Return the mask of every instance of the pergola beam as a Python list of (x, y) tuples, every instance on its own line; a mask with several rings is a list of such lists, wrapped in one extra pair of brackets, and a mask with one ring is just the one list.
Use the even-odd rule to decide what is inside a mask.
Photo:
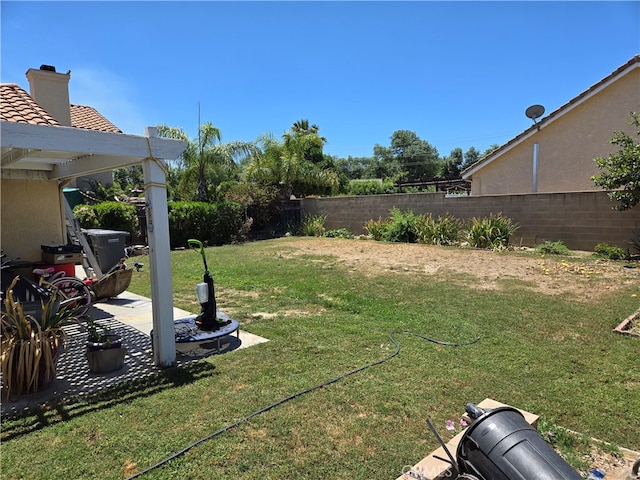
[(150, 157), (165, 159), (175, 159), (180, 155), (186, 146), (186, 142), (182, 141), (157, 137), (147, 137), (59, 126), (22, 124), (14, 122), (0, 121), (0, 128), (2, 132), (2, 146), (11, 148), (32, 149), (55, 152), (69, 152), (69, 159), (81, 157), (88, 154), (120, 157), (137, 158), (138, 162)]
[(91, 154), (87, 156), (82, 156), (56, 165), (50, 175), (51, 179), (63, 180), (98, 173), (107, 170), (113, 170), (133, 165), (140, 164), (143, 158), (135, 157), (117, 157), (111, 156)]

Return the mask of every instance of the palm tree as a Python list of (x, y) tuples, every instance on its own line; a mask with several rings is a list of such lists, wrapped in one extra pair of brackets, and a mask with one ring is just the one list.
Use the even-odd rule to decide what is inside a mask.
[[(303, 148), (302, 153), (305, 159), (316, 164), (322, 162), (323, 158), (323, 146), (327, 143), (327, 139), (319, 135), (319, 126), (315, 124), (309, 125), (308, 119), (302, 119), (293, 123), (291, 130), (283, 135), (285, 136), (285, 142), (292, 140), (300, 144), (298, 146)], [(286, 138), (289, 135), (289, 139)]]
[(248, 180), (255, 181), (265, 185), (275, 185), (280, 189), (284, 198), (288, 198), (293, 192), (297, 195), (313, 194), (325, 190), (332, 190), (338, 187), (339, 181), (337, 172), (323, 167), (317, 163), (314, 163), (307, 158), (309, 151), (318, 148), (322, 149), (322, 139), (316, 134), (296, 134), (292, 131), (284, 133), (282, 143), (271, 134), (262, 135), (256, 142), (261, 148), (259, 153), (252, 158), (245, 171)]
[(229, 178), (237, 166), (236, 161), (244, 157), (253, 155), (258, 151), (253, 143), (235, 141), (222, 144), (220, 130), (213, 126), (211, 122), (207, 122), (199, 127), (199, 134), (197, 139), (191, 140), (183, 130), (178, 127), (159, 126), (158, 129), (161, 136), (169, 138), (181, 139), (187, 141), (187, 147), (180, 156), (184, 169), (183, 185), (196, 182), (196, 198), (200, 201), (208, 201), (207, 179), (209, 174), (217, 172), (217, 177), (223, 179)]

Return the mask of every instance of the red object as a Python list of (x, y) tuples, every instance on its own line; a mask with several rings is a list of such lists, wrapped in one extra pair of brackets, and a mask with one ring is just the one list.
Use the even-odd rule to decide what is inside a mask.
[[(38, 264), (33, 266), (36, 268), (45, 270), (51, 268), (53, 269), (51, 276), (55, 275), (57, 272), (64, 271), (64, 276), (75, 276), (75, 263), (71, 263), (67, 264)], [(36, 281), (38, 281), (40, 276), (36, 274), (35, 277)]]

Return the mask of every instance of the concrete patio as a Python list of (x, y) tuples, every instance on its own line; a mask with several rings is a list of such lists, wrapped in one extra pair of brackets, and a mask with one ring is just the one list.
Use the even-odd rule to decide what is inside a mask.
[[(132, 380), (139, 380), (163, 371), (154, 365), (150, 333), (153, 329), (151, 299), (125, 291), (116, 297), (108, 300), (95, 303), (88, 312), (94, 320), (108, 326), (113, 333), (120, 334), (127, 349), (124, 367), (118, 371), (106, 374), (97, 374), (90, 372), (85, 355), (87, 333), (84, 325), (71, 325), (64, 327), (68, 337), (67, 349), (59, 357), (56, 378), (51, 386), (40, 392), (34, 394), (15, 396), (9, 400), (2, 398), (2, 417), (14, 415), (29, 409), (58, 402), (69, 402), (118, 384)], [(210, 355), (226, 353), (268, 341), (263, 338), (240, 330), (239, 335), (235, 334), (222, 338), (219, 351), (206, 345), (191, 355), (177, 353), (176, 366), (183, 366)], [(174, 308), (174, 319), (192, 316), (190, 312)]]

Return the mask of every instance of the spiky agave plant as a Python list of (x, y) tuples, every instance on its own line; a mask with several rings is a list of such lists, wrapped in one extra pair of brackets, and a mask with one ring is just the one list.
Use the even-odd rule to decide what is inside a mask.
[(56, 361), (61, 345), (66, 339), (65, 332), (60, 326), (71, 318), (71, 312), (59, 311), (58, 307), (59, 301), (58, 297), (53, 293), (48, 299), (41, 301), (42, 311), (42, 318), (39, 322), (31, 315), (24, 313), (23, 305), (14, 297), (13, 288), (20, 279), (16, 276), (7, 290), (1, 320), (2, 329), (1, 342), (0, 364), (2, 373), (2, 384), (8, 399), (12, 393), (33, 393), (50, 383), (55, 377)]

